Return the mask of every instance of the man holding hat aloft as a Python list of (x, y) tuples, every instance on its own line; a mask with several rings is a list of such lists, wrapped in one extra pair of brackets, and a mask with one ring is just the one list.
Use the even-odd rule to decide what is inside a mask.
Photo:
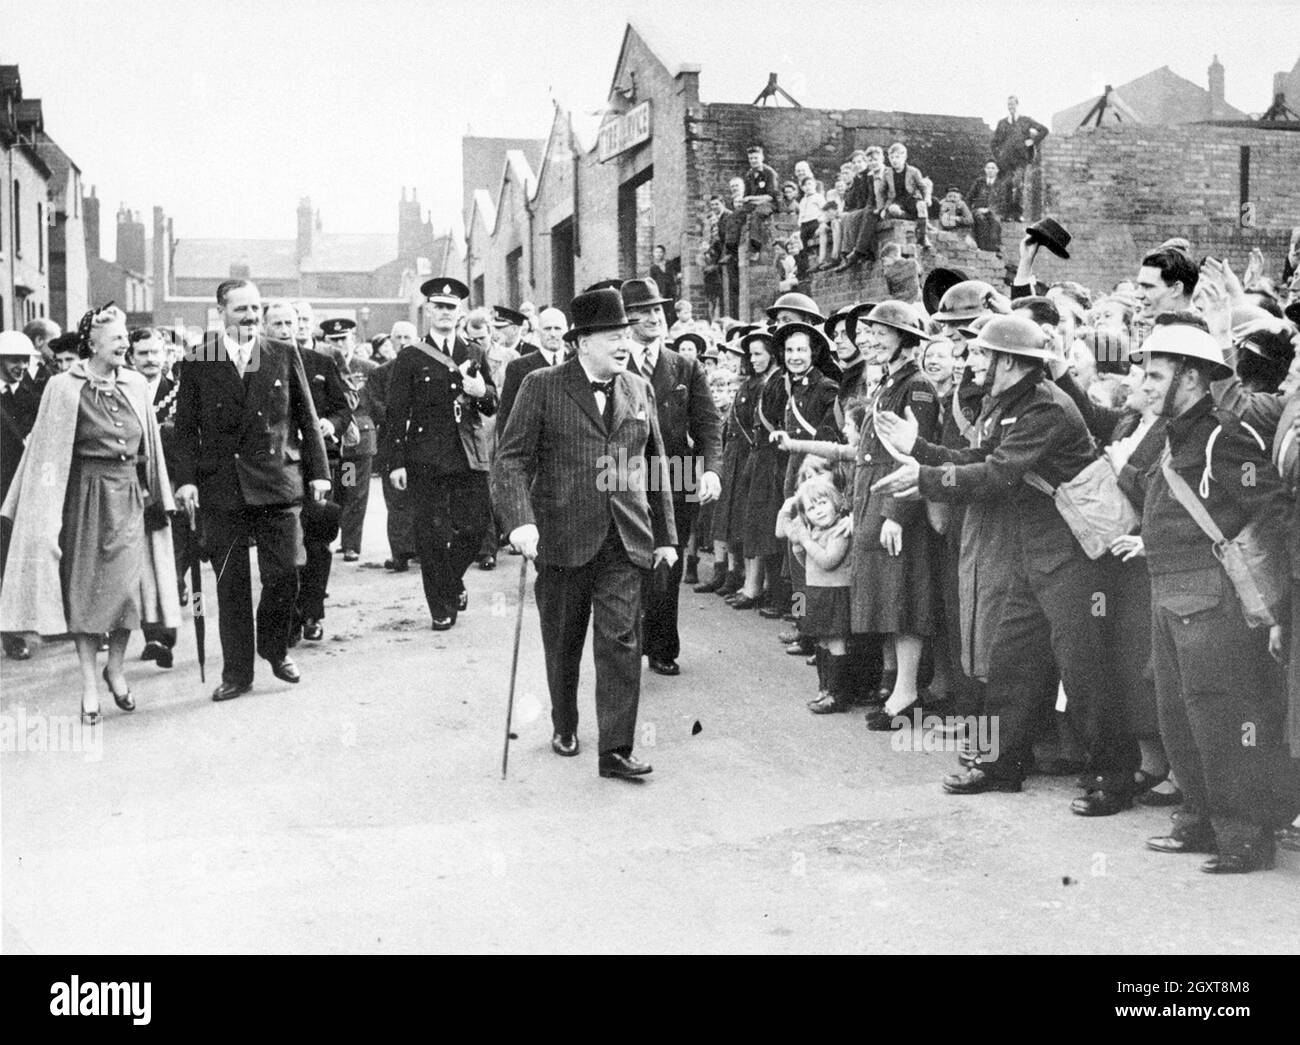
[[(1167, 448), (1159, 466), (1146, 474), (1140, 537), (1127, 538), (1129, 557), (1144, 554), (1151, 577), (1153, 616), (1152, 651), (1161, 735), (1185, 799), (1167, 836), (1148, 839), (1147, 847), (1163, 853), (1215, 853), (1200, 868), (1208, 873), (1241, 873), (1273, 866), (1273, 830), (1288, 824), (1297, 812), (1294, 794), (1288, 799), (1277, 785), (1286, 769), (1280, 741), (1284, 706), (1277, 698), (1265, 647), (1280, 655), (1282, 626), (1249, 628), (1240, 600), (1197, 513), (1206, 515), (1225, 537), (1234, 538), (1247, 526), (1284, 528), (1289, 508), (1285, 487), (1270, 465), (1269, 447), (1250, 425), (1215, 405), (1209, 384), (1232, 375), (1217, 341), (1206, 330), (1182, 323), (1157, 326), (1136, 355), (1145, 370), (1143, 388), (1167, 423)], [(1275, 567), (1285, 572), (1288, 564), (1284, 553)]]
[(390, 382), (386, 431), (390, 474), (394, 487), (411, 490), (415, 543), (433, 630), (448, 630), (469, 603), (462, 578), (476, 555), (490, 520), (487, 474), (491, 466), (491, 438), (483, 421), (497, 411), (497, 393), (482, 350), (455, 336), (456, 320), (469, 291), (461, 281), (442, 276), (426, 281), (420, 289), (426, 295), (430, 329), (423, 342), (404, 348), (396, 359)]
[(673, 501), (653, 388), (626, 371), (632, 354), (621, 292), (607, 288), (580, 294), (571, 305), (573, 324), (564, 339), (577, 347), (574, 358), (527, 374), (500, 440), (492, 472), (492, 495), (499, 521), (516, 549), (537, 563), (536, 592), (552, 707), (553, 751), (565, 757), (579, 754), (577, 692), (580, 665), (589, 622), (593, 621), (600, 776), (619, 778), (641, 777), (652, 769), (632, 756), (641, 676), (640, 607), (643, 575), (675, 564), (679, 539), (674, 526)]
[(1130, 806), (1138, 754), (1136, 742), (1124, 731), (1122, 705), (1108, 666), (1102, 618), (1095, 613), (1095, 593), (1104, 590), (1097, 564), (1088, 558), (1050, 496), (1025, 480), (1031, 471), (1053, 488), (1075, 477), (1096, 458), (1091, 438), (1076, 405), (1046, 377), (1043, 365), (1053, 354), (1048, 335), (1027, 316), (1017, 314), (990, 318), (973, 344), (991, 357), (986, 378), (988, 393), (969, 449), (955, 451), (918, 438), (916, 421), (885, 412), (875, 415), (875, 432), (901, 455), (902, 466), (872, 486), (898, 499), (924, 499), (966, 504), (961, 551), (962, 662), (969, 676), (987, 681), (985, 713), (999, 726), (997, 749), (980, 753), (964, 771), (944, 778), (944, 790), (956, 795), (1019, 790), (1032, 758), (1032, 729), (1042, 709), (1046, 680), (1059, 670), (1072, 723), (1088, 743), (1093, 786), (1071, 805), (1076, 815), (1110, 815)]
[(653, 279), (633, 279), (622, 284), (621, 295), (631, 332), (629, 370), (647, 379), (652, 387), (663, 441), (660, 447), (671, 476), (674, 514), (679, 541), (678, 558), (665, 575), (647, 575), (643, 586), (644, 650), (651, 670), (670, 677), (679, 674), (680, 637), (678, 630), (679, 591), (682, 580), (684, 552), (699, 506), (718, 499), (722, 461), (721, 415), (714, 402), (702, 365), (664, 346), (667, 324), (663, 308), (669, 301), (661, 296)]

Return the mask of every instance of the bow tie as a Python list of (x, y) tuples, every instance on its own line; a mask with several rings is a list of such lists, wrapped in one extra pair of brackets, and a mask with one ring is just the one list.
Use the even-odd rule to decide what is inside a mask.
[(590, 384), (593, 393), (599, 392), (604, 394), (608, 397), (612, 396), (614, 386), (615, 382), (613, 378), (605, 382), (591, 381)]

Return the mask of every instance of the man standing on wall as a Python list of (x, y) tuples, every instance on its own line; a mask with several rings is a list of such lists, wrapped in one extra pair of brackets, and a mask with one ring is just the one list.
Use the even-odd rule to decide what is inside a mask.
[(1013, 95), (1007, 99), (1008, 116), (999, 121), (991, 140), (991, 151), (1002, 172), (1007, 186), (1007, 211), (1003, 216), (1006, 220), (1019, 221), (1023, 218), (1026, 173), (1037, 158), (1038, 148), (1049, 133), (1048, 128), (1029, 117), (1018, 113), (1018, 98)]

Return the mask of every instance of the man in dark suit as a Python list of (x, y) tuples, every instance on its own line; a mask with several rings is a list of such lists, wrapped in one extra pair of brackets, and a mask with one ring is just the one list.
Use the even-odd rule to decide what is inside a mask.
[(424, 341), (401, 350), (395, 361), (389, 384), (385, 435), (387, 464), (394, 487), (410, 491), (414, 536), (433, 631), (450, 629), (469, 602), (462, 578), (477, 554), (490, 519), (487, 475), (491, 465), (491, 434), (482, 421), (497, 411), (497, 394), (483, 351), (455, 335), (457, 317), (470, 292), (464, 284), (447, 276), (426, 281), (421, 288), (427, 300), (430, 330)]
[(357, 353), (355, 321), (345, 318), (334, 318), (321, 323), (323, 338), (339, 367), (340, 375), (355, 399), (349, 425), (340, 433), (340, 471), (335, 480), (334, 490), (341, 509), (341, 544), (344, 562), (359, 561), (364, 520), (368, 504), (373, 459), (377, 450), (375, 423), (370, 413), (369, 400), (363, 396), (365, 385), (377, 365)]
[(663, 345), (667, 327), (663, 306), (666, 302), (651, 279), (625, 281), (621, 288), (622, 302), (632, 328), (630, 371), (650, 380), (655, 395), (663, 454), (668, 465), (679, 546), (677, 561), (666, 576), (661, 573), (646, 576), (642, 594), (643, 622), (643, 651), (648, 657), (651, 670), (670, 677), (679, 674), (680, 639), (678, 629), (679, 594), (686, 546), (699, 505), (715, 500), (720, 494), (721, 442), (721, 414), (714, 403), (704, 371), (698, 364)]
[[(240, 696), (252, 687), (255, 651), (270, 662), (275, 676), (293, 684), (301, 678), (287, 651), (298, 581), (295, 563), (300, 540), (299, 509), (308, 482), (313, 500), (322, 500), (330, 489), (329, 469), (303, 363), (294, 345), (260, 337), (261, 301), (256, 285), (246, 280), (227, 280), (216, 292), (224, 332), (209, 336), (194, 357), (185, 361), (175, 421), (176, 503), (189, 514), (201, 507), (205, 542), (216, 574), (220, 637), (223, 654), (222, 681), (212, 695), (218, 702)], [(256, 539), (262, 589), (257, 611), (255, 644), (248, 538)]]
[(406, 572), (409, 568), (409, 561), (415, 554), (412, 532), (412, 523), (408, 492), (393, 487), (384, 450), (386, 446), (387, 408), (389, 385), (396, 356), (403, 349), (418, 342), (419, 338), (415, 325), (408, 321), (398, 321), (391, 327), (390, 342), (394, 357), (380, 364), (367, 379), (363, 395), (375, 424), (377, 450), (373, 468), (379, 473), (387, 514), (387, 534), (391, 557), (384, 562), (384, 569), (394, 572)]
[[(15, 331), (0, 332), (0, 502), (6, 496), (24, 452), (26, 438), (31, 432), (39, 407), (42, 388), (28, 371), (29, 363), (36, 354), (33, 342), (26, 334)], [(1, 636), (5, 655), (11, 659), (25, 660), (30, 658), (30, 650), (23, 635), (6, 633)], [(0, 520), (0, 577), (2, 577), (10, 538), (10, 520)]]
[(640, 683), (639, 615), (642, 573), (676, 561), (678, 542), (653, 390), (647, 382), (628, 373), (628, 324), (619, 290), (606, 288), (581, 294), (572, 305), (573, 328), (565, 335), (578, 354), (561, 365), (538, 370), (526, 377), (498, 448), (492, 475), (493, 502), (513, 546), (537, 563), (536, 594), (552, 704), (553, 750), (563, 756), (578, 755), (577, 684), (589, 619), (594, 619), (599, 770), (603, 777), (630, 778), (650, 773), (651, 767), (632, 756)]
[(525, 354), (507, 364), (500, 394), (500, 403), (497, 415), (497, 435), (503, 432), (523, 379), (532, 371), (563, 362), (567, 356), (564, 337), (568, 329), (567, 318), (561, 310), (556, 308), (545, 308), (539, 316), (539, 328), (541, 347)]
[(289, 341), (297, 330), (298, 345), (321, 435), (326, 448), (332, 485), (329, 497), (303, 504), (301, 523), (306, 560), (299, 570), (299, 589), (290, 641), (291, 648), (301, 639), (314, 642), (323, 640), (323, 622), (332, 562), (331, 544), (339, 535), (342, 512), (341, 495), (342, 441), (351, 424), (356, 397), (347, 384), (329, 345), (317, 345), (310, 329), (304, 334), (300, 321), (304, 304), (293, 305), (280, 300), (267, 305), (265, 323), (268, 336), (276, 340)]
[(1018, 114), (1018, 97), (1010, 96), (1007, 101), (1008, 115), (1000, 120), (991, 139), (991, 151), (1002, 172), (1007, 187), (1006, 194), (1007, 209), (1003, 217), (1015, 221), (1022, 220), (1025, 173), (1035, 160), (1038, 148), (1049, 132), (1047, 127), (1027, 116)]

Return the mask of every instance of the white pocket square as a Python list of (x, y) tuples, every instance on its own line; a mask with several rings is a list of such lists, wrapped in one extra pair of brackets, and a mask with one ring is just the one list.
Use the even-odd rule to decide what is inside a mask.
[(273, 387), (282, 387), (282, 383), (280, 379), (276, 379), (274, 383)]
[(636, 420), (643, 421), (647, 419), (647, 415), (645, 409), (640, 409), (636, 415)]

